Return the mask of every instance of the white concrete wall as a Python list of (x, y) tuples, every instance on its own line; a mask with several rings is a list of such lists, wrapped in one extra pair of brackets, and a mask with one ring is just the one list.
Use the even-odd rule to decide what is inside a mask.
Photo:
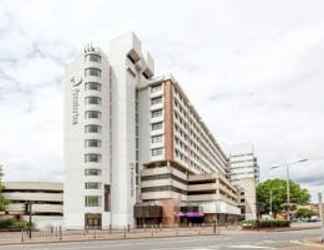
[[(97, 50), (97, 53), (102, 56), (102, 63), (89, 62), (84, 60), (84, 53), (72, 64), (67, 67), (64, 83), (65, 87), (64, 122), (64, 159), (65, 171), (64, 194), (64, 215), (65, 225), (67, 228), (76, 229), (84, 228), (84, 224), (85, 213), (99, 213), (103, 214), (103, 218), (102, 222), (103, 226), (111, 223), (109, 217), (104, 211), (104, 184), (110, 184), (110, 154), (109, 149), (110, 145), (109, 130), (109, 121), (110, 111), (109, 113), (110, 69), (109, 64), (104, 54)], [(90, 194), (101, 196), (101, 204), (100, 208), (85, 208), (85, 196)], [(87, 153), (98, 153), (102, 155), (101, 163), (85, 163), (83, 155)], [(86, 67), (95, 67), (102, 70), (102, 77), (100, 78), (93, 76), (85, 76), (84, 71)], [(100, 134), (86, 134), (84, 128), (88, 124), (94, 124), (102, 126), (102, 130)], [(77, 107), (78, 119), (77, 124), (73, 124), (72, 116), (73, 108), (73, 99), (72, 95), (78, 90)], [(102, 142), (101, 148), (85, 148), (85, 139), (100, 139)], [(99, 110), (102, 114), (101, 119), (85, 119), (84, 115), (86, 110)], [(85, 105), (85, 96), (96, 96), (101, 97), (102, 101), (100, 105)], [(102, 176), (96, 176), (86, 177), (84, 173), (85, 169), (94, 167), (102, 170)], [(85, 182), (92, 180), (101, 183), (101, 189), (89, 191), (85, 189)], [(85, 82), (97, 82), (101, 83), (101, 91), (85, 90)], [(79, 78), (83, 79), (80, 85), (74, 86), (71, 81), (71, 77)]]

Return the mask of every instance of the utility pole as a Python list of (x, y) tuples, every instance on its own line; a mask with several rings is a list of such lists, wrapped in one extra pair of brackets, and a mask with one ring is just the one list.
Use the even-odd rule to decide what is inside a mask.
[(270, 194), (270, 215), (272, 219), (273, 217), (273, 204), (272, 206), (273, 200), (273, 191), (271, 187)]
[(286, 166), (286, 170), (287, 174), (286, 178), (287, 186), (287, 220), (290, 221), (290, 179), (289, 166), (294, 165), (298, 163), (309, 161), (309, 159), (305, 158), (294, 162), (286, 163), (282, 165), (276, 165), (271, 167), (270, 170), (285, 166)]
[(318, 197), (319, 203), (318, 201), (319, 211), (321, 223), (321, 243), (323, 243), (324, 241), (324, 219), (323, 210), (322, 197), (322, 193), (318, 193)]
[(290, 221), (290, 177), (289, 170), (289, 166), (287, 163), (286, 167), (287, 173), (287, 220)]
[(32, 202), (30, 201), (28, 201), (27, 205), (29, 216), (29, 226), (28, 224), (29, 232), (29, 237), (31, 240), (32, 236)]

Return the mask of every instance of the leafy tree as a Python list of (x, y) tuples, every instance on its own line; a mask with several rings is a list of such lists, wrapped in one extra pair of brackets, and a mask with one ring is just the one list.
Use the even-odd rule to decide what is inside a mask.
[(2, 194), (2, 191), (4, 187), (2, 183), (2, 175), (3, 177), (1, 165), (0, 166), (0, 211), (5, 211), (6, 207), (8, 204), (8, 200), (6, 199), (5, 198)]
[(312, 209), (304, 208), (299, 208), (298, 210), (297, 208), (296, 217), (299, 218), (309, 218), (313, 216), (314, 215), (315, 215), (314, 211), (310, 210)]
[[(263, 205), (263, 213), (270, 213), (270, 194), (272, 190), (272, 211), (276, 218), (276, 214), (286, 209), (287, 204), (287, 184), (286, 180), (280, 179), (275, 179), (267, 180), (258, 184), (256, 191), (257, 197), (257, 203)], [(293, 204), (303, 205), (310, 201), (310, 195), (307, 189), (300, 188), (300, 185), (290, 180), (290, 203)]]

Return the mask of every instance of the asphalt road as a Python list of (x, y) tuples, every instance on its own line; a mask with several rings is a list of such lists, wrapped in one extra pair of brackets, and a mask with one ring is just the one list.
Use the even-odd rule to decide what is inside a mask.
[(264, 232), (260, 233), (246, 233), (242, 232), (238, 233), (229, 233), (224, 235), (210, 236), (203, 236), (183, 237), (169, 238), (151, 239), (129, 240), (98, 241), (49, 244), (21, 245), (13, 246), (2, 246), (0, 249), (21, 250), (101, 250), (105, 249), (114, 250), (187, 250), (225, 250), (246, 249), (250, 250), (257, 249), (321, 249), (315, 247), (303, 248), (302, 243), (303, 238), (318, 237), (321, 232), (318, 230), (307, 230), (303, 231), (299, 231), (268, 233)]

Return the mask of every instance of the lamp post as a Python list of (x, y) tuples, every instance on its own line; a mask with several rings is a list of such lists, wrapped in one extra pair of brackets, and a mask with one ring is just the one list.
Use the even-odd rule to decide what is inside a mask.
[[(286, 173), (287, 191), (287, 220), (290, 221), (290, 174), (289, 167), (296, 164), (308, 161), (308, 159), (306, 158), (298, 160), (297, 161), (291, 162), (285, 164), (277, 165), (271, 167), (270, 170), (278, 168), (285, 166), (286, 168)], [(271, 191), (271, 214), (272, 212), (272, 189)]]

